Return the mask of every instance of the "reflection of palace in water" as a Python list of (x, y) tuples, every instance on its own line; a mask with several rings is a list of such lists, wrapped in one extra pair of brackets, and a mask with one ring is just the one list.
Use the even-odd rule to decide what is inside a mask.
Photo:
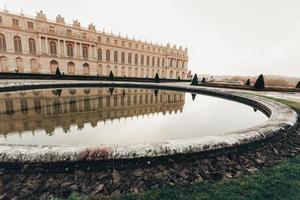
[(14, 132), (33, 131), (39, 129), (44, 129), (49, 134), (53, 133), (56, 127), (62, 127), (65, 132), (69, 130), (71, 125), (76, 125), (79, 129), (83, 128), (85, 123), (90, 123), (92, 127), (95, 127), (99, 121), (103, 121), (140, 116), (158, 113), (163, 114), (182, 111), (185, 99), (184, 93), (172, 91), (157, 91), (150, 89), (107, 88), (80, 88), (76, 89), (60, 89), (35, 91), (12, 93), (8, 93), (0, 95), (0, 130), (3, 135)]

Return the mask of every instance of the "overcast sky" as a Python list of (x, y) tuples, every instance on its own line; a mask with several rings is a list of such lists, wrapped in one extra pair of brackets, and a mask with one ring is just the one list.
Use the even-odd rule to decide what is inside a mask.
[(265, 74), (284, 75), (300, 77), (300, 0), (86, 0), (82, 1), (68, 0), (1, 0), (2, 10), (6, 4), (8, 10), (20, 12), (22, 8), (25, 14), (34, 15), (39, 10), (43, 10), (49, 19), (55, 19), (56, 14), (61, 14), (67, 22), (71, 23), (73, 19), (79, 19), (84, 27), (92, 21), (98, 30), (111, 31), (139, 39), (161, 43), (169, 43), (188, 47), (189, 55), (189, 69), (200, 74), (256, 75), (261, 73)]

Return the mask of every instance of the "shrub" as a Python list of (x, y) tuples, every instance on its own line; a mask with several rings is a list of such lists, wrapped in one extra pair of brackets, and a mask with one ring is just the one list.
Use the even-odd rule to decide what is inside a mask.
[(264, 90), (265, 86), (264, 79), (263, 75), (261, 74), (256, 81), (254, 85), (254, 89), (257, 90)]
[(250, 86), (250, 79), (248, 79), (245, 84), (246, 86)]
[(198, 85), (198, 81), (197, 74), (195, 74), (192, 80), (191, 86), (192, 85)]
[(206, 81), (205, 77), (203, 77), (201, 82), (203, 83), (207, 82)]
[(114, 78), (113, 72), (111, 71), (109, 75), (109, 78), (112, 79)]
[(55, 72), (56, 77), (60, 77), (61, 75), (61, 73), (58, 67), (56, 69), (56, 74)]
[(157, 72), (154, 79), (156, 83), (159, 83), (160, 81), (160, 79), (158, 74)]
[(300, 90), (300, 81), (299, 81), (296, 86), (296, 88), (299, 88)]
[(192, 94), (194, 93), (190, 94), (192, 95), (192, 100), (194, 101), (196, 97), (196, 94)]

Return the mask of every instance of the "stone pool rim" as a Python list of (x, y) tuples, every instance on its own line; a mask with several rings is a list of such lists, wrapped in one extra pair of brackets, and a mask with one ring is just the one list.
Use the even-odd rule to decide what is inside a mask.
[(164, 142), (136, 144), (108, 145), (46, 145), (20, 145), (0, 143), (0, 163), (42, 163), (65, 162), (97, 161), (142, 158), (151, 158), (165, 156), (170, 156), (180, 154), (203, 153), (211, 151), (237, 147), (261, 141), (270, 138), (274, 136), (287, 134), (291, 130), (296, 129), (298, 116), (296, 112), (289, 107), (278, 102), (259, 96), (238, 91), (218, 88), (206, 88), (197, 86), (183, 85), (168, 83), (112, 82), (86, 82), (82, 81), (70, 82), (58, 82), (48, 82), (34, 83), (0, 88), (0, 93), (7, 92), (27, 90), (63, 88), (96, 87), (115, 87), (138, 88), (173, 90), (185, 92), (204, 94), (240, 102), (256, 108), (265, 113), (270, 119), (254, 127), (231, 132), (221, 136), (212, 136), (199, 139), (195, 138), (188, 138), (164, 141)]

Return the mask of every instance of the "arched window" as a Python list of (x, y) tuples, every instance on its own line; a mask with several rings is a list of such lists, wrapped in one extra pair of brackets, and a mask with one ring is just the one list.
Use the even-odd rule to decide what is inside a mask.
[(29, 46), (29, 52), (32, 54), (36, 54), (36, 44), (34, 39), (32, 38), (30, 38), (28, 42)]
[(6, 51), (6, 40), (4, 35), (2, 34), (0, 34), (0, 51), (3, 51), (1, 52)]
[(31, 68), (31, 72), (34, 73), (38, 73), (39, 69), (38, 70), (38, 65), (37, 60), (33, 58), (33, 59), (30, 60)]
[(134, 61), (135, 65), (138, 65), (138, 54), (135, 54), (135, 63)]
[(16, 68), (18, 72), (24, 72), (23, 59), (19, 57), (17, 58), (16, 59)]
[(156, 66), (155, 65), (155, 57), (152, 57), (152, 67)]
[(160, 58), (157, 58), (157, 67), (160, 67)]
[(116, 51), (114, 51), (114, 63), (118, 63), (118, 52)]
[(150, 58), (151, 57), (147, 56), (146, 63), (147, 66), (151, 65), (150, 64)]
[(27, 114), (28, 112), (28, 103), (26, 99), (20, 99), (21, 111), (23, 114)]
[(50, 71), (53, 75), (55, 73), (57, 68), (58, 68), (58, 62), (56, 60), (52, 60), (50, 63)]
[(56, 56), (57, 54), (57, 46), (55, 41), (50, 41), (50, 53), (52, 56)]
[(165, 65), (165, 59), (163, 57), (162, 62), (162, 67), (166, 66)]
[(69, 43), (67, 45), (67, 56), (71, 58), (74, 56), (73, 49), (73, 44)]
[(67, 70), (68, 74), (74, 75), (75, 73), (75, 64), (72, 62), (68, 62), (67, 66)]
[(98, 61), (102, 61), (102, 49), (98, 49)]
[(102, 69), (102, 65), (100, 63), (97, 67), (97, 73), (99, 76), (103, 75)]
[(111, 70), (109, 65), (107, 65), (106, 68), (106, 75), (109, 76)]
[(8, 67), (7, 58), (8, 57), (2, 56), (0, 58), (0, 64), (1, 72), (7, 72), (8, 71)]
[(124, 77), (125, 77), (125, 68), (126, 67), (122, 66), (121, 71), (121, 76)]
[(110, 50), (107, 50), (106, 53), (106, 61), (109, 62), (110, 62)]
[(143, 65), (144, 65), (144, 55), (141, 55), (141, 59), (140, 64)]
[(83, 64), (83, 74), (85, 75), (89, 75), (90, 71), (90, 67), (88, 63), (84, 63), (86, 64)]
[(85, 44), (82, 48), (82, 55), (84, 59), (87, 59), (88, 57), (88, 48)]
[(132, 62), (132, 54), (130, 52), (128, 55), (128, 64), (131, 64)]
[(125, 53), (123, 51), (121, 54), (121, 63), (124, 64), (125, 62)]
[(134, 73), (134, 77), (138, 77), (138, 68), (135, 68)]
[(131, 77), (132, 75), (132, 68), (130, 66), (128, 69), (128, 77)]
[(113, 72), (114, 76), (118, 76), (118, 66), (116, 66), (115, 65), (114, 70)]
[(15, 52), (18, 53), (22, 53), (22, 47), (21, 38), (19, 36), (15, 36), (14, 39), (14, 44)]

